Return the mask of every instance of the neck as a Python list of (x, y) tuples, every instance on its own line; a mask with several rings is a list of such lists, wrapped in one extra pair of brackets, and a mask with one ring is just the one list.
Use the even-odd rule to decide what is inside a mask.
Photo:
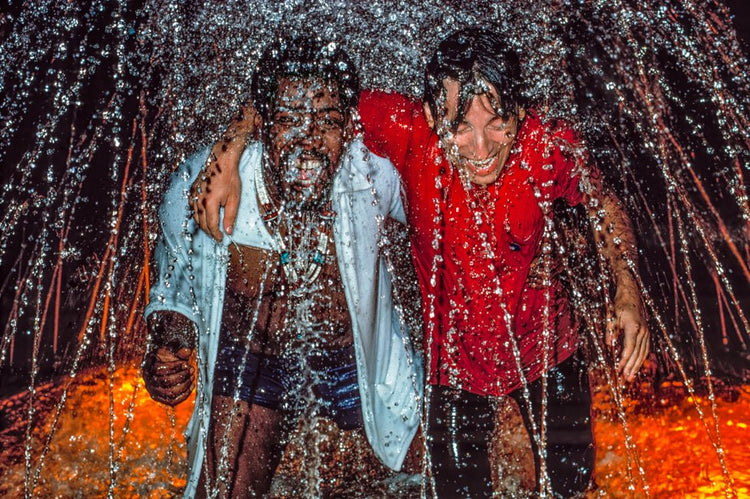
[(254, 173), (257, 194), (264, 220), (269, 221), (275, 219), (281, 209), (285, 212), (287, 217), (295, 218), (299, 216), (306, 217), (317, 215), (327, 215), (331, 210), (332, 181), (325, 186), (320, 195), (313, 199), (306, 199), (299, 201), (292, 199), (288, 199), (281, 195), (281, 190), (275, 181), (269, 181), (270, 174), (267, 168), (259, 167)]
[(330, 209), (330, 189), (326, 189), (320, 196), (314, 199), (306, 199), (302, 201), (290, 200), (286, 200), (284, 203), (286, 213), (293, 216), (295, 214), (309, 215), (314, 214), (321, 214)]

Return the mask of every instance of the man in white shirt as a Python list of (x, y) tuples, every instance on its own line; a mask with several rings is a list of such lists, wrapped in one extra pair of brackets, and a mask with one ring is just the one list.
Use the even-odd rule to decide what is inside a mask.
[(155, 255), (160, 272), (146, 311), (153, 344), (144, 360), (145, 385), (154, 399), (173, 406), (188, 397), (194, 385), (193, 355), (197, 350), (198, 390), (194, 412), (188, 431), (191, 469), (185, 495), (245, 496), (267, 494), (289, 430), (300, 416), (315, 411), (334, 420), (342, 430), (363, 427), (376, 456), (393, 469), (399, 470), (419, 422), (418, 403), (422, 387), (421, 360), (415, 356), (391, 298), (391, 277), (379, 252), (379, 232), (387, 216), (404, 222), (397, 173), (389, 162), (368, 153), (360, 141), (352, 139), (352, 118), (359, 95), (358, 76), (345, 53), (333, 45), (310, 39), (285, 39), (265, 49), (253, 78), (252, 95), (261, 141), (249, 144), (241, 159), (242, 197), (234, 233), (219, 243), (197, 229), (188, 209), (187, 191), (209, 157), (208, 148), (192, 157), (175, 173), (160, 210), (162, 236)]

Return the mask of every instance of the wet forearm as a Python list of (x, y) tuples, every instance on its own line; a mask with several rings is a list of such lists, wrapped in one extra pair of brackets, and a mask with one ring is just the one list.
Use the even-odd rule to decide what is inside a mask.
[(152, 344), (157, 347), (167, 347), (174, 351), (184, 348), (194, 349), (196, 342), (196, 332), (194, 323), (184, 316), (176, 312), (160, 311), (152, 314), (148, 319), (148, 328), (152, 340)]
[(626, 380), (632, 381), (649, 353), (650, 343), (650, 335), (640, 288), (637, 278), (637, 248), (631, 221), (616, 195), (607, 189), (595, 185), (592, 191), (598, 195), (588, 199), (598, 248), (600, 253), (606, 260), (613, 273), (616, 289), (611, 315), (605, 334), (605, 344), (620, 350), (616, 367)]
[(255, 125), (254, 120), (255, 112), (251, 104), (244, 104), (238, 111), (232, 119), (222, 137), (222, 152), (226, 152), (232, 149), (241, 151), (255, 132)]
[(637, 245), (631, 221), (615, 194), (609, 191), (601, 190), (602, 194), (597, 197), (599, 206), (595, 207), (592, 214), (592, 220), (594, 224), (594, 233), (601, 253), (606, 259), (613, 273), (616, 283), (618, 296), (624, 293), (638, 294), (638, 286), (634, 275), (637, 270)]

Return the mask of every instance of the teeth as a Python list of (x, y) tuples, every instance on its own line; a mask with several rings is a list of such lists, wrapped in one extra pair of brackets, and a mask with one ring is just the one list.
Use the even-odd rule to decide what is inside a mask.
[(322, 168), (322, 161), (315, 159), (307, 159), (301, 161), (299, 165), (299, 170), (314, 170)]
[(482, 160), (469, 160), (467, 159), (466, 161), (473, 166), (480, 169), (484, 168), (488, 166), (495, 160), (495, 156), (494, 155)]

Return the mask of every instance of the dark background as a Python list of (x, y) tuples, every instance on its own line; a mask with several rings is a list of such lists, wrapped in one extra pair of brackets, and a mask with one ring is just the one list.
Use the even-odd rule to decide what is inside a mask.
[[(4, 253), (0, 267), (0, 323), (7, 352), (9, 338), (14, 337), (14, 354), (0, 365), (0, 396), (28, 385), (31, 370), (39, 375), (37, 379), (91, 364), (138, 357), (146, 338), (139, 303), (133, 316), (126, 310), (111, 310), (119, 331), (126, 323), (133, 323), (129, 333), (110, 339), (107, 326), (102, 334), (100, 321), (83, 324), (100, 271), (104, 273), (96, 296), (102, 298), (110, 272), (117, 285), (110, 303), (136, 304), (138, 278), (144, 261), (143, 222), (153, 233), (154, 207), (164, 177), (174, 165), (152, 145), (164, 142), (176, 124), (163, 121), (170, 103), (156, 98), (150, 89), (159, 88), (168, 62), (150, 59), (149, 37), (141, 36), (150, 22), (138, 2), (123, 2), (119, 10), (108, 4), (82, 2), (80, 25), (67, 28), (62, 38), (54, 22), (49, 22), (50, 34), (32, 32), (30, 36), (49, 36), (51, 40), (65, 39), (68, 56), (46, 59), (47, 66), (29, 68), (39, 79), (26, 95), (6, 96), (0, 117), (18, 116), (16, 106), (24, 106), (23, 117), (1, 128), (0, 185), (11, 186), (0, 202)], [(743, 376), (744, 346), (736, 339), (726, 346), (715, 340), (719, 335), (706, 331), (715, 364), (732, 380)], [(88, 74), (82, 81), (80, 102), (74, 105), (58, 102), (52, 94), (60, 75), (77, 71), (82, 57), (91, 59)], [(43, 255), (44, 262), (56, 262), (60, 236), (66, 231), (66, 220), (71, 224), (65, 242), (60, 297), (53, 293), (46, 307), (53, 265), (37, 265), (32, 255)], [(750, 5), (745, 1), (728, 1), (746, 55), (750, 46)], [(5, 43), (27, 7), (21, 2), (6, 2), (0, 18), (0, 43)], [(111, 214), (121, 205), (122, 218), (116, 248), (125, 248), (114, 267), (101, 263), (115, 222)], [(693, 366), (699, 366), (698, 345), (674, 327), (674, 337)], [(695, 270), (709, 318), (715, 296), (709, 276)], [(7, 92), (23, 87), (24, 71), (5, 71), (3, 85)], [(121, 47), (113, 47), (112, 19), (120, 16), (122, 30), (128, 33)], [(60, 137), (59, 141), (38, 140), (40, 127), (52, 115), (57, 116), (45, 133)], [(39, 335), (34, 320), (36, 308), (48, 309), (44, 328)], [(52, 342), (55, 308), (59, 309), (57, 351), (53, 353)], [(649, 276), (662, 275), (658, 255), (652, 264), (644, 263)], [(129, 67), (117, 68), (116, 49), (125, 51)], [(34, 185), (47, 185), (52, 174), (54, 194), (34, 191)], [(641, 220), (641, 246), (649, 247), (648, 226)], [(0, 51), (2, 62), (21, 65), (27, 63)], [(25, 201), (18, 223), (13, 223), (12, 208)], [(66, 198), (76, 200), (74, 213), (59, 214), (67, 207)], [(735, 288), (747, 292), (747, 281), (734, 279)], [(685, 89), (685, 98), (700, 101), (700, 95)], [(25, 297), (27, 304), (13, 312), (18, 297)], [(76, 52), (85, 37), (87, 50), (82, 55)], [(670, 287), (667, 281), (654, 284), (656, 289)], [(41, 294), (34, 291), (38, 284), (45, 290)], [(79, 338), (85, 339), (86, 348), (80, 348)], [(143, 194), (151, 201), (142, 207)], [(741, 296), (746, 311), (748, 296)], [(729, 207), (727, 219), (736, 217)], [(18, 282), (24, 282), (26, 288), (16, 289)], [(33, 147), (38, 143), (46, 144), (38, 150)], [(121, 167), (130, 164), (127, 175)], [(149, 169), (141, 168), (144, 159)]]

